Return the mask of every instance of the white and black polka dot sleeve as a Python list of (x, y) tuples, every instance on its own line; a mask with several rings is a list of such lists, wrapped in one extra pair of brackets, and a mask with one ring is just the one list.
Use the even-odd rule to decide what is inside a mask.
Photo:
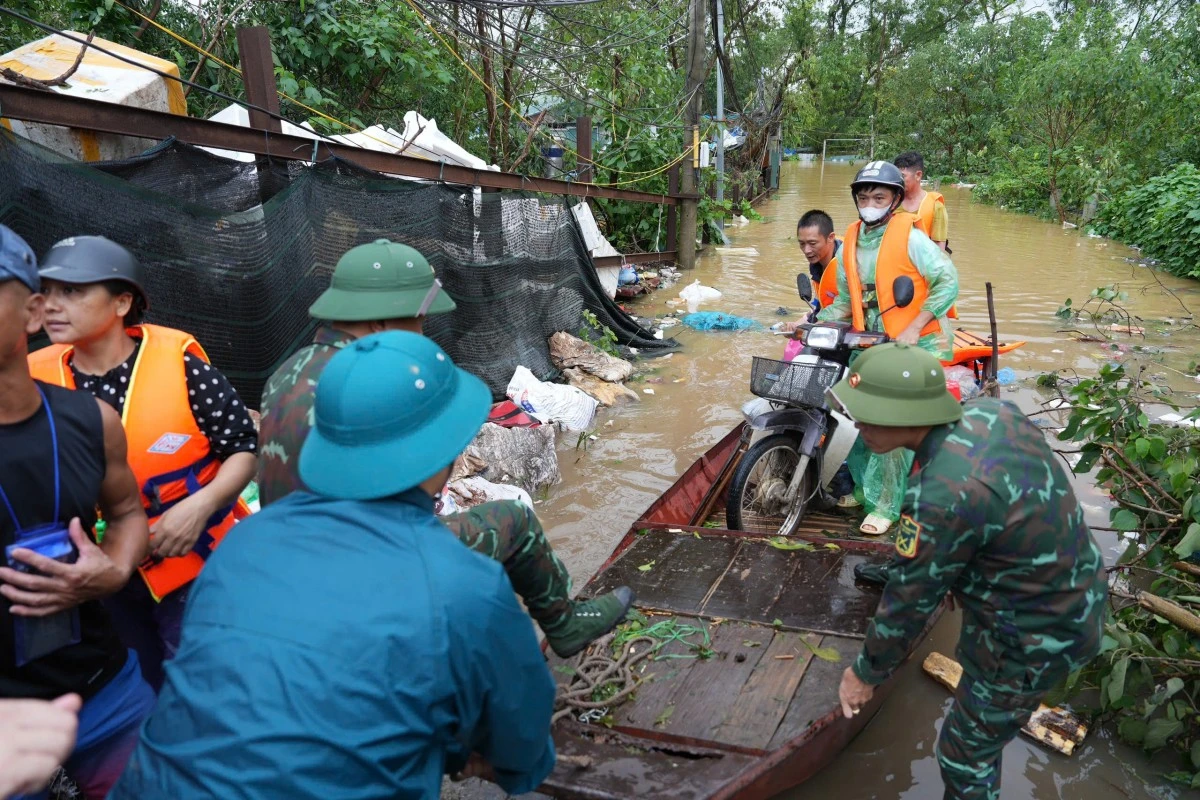
[(184, 359), (191, 411), (198, 427), (208, 438), (212, 452), (221, 461), (236, 453), (243, 452), (257, 453), (257, 434), (247, 409), (226, 377), (218, 370), (201, 359), (185, 353)]

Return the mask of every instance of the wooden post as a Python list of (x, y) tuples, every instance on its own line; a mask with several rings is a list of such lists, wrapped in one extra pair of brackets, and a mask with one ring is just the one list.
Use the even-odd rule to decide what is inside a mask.
[(577, 181), (582, 182), (592, 182), (593, 178), (592, 143), (592, 118), (588, 116), (579, 116), (576, 120), (576, 151), (578, 155), (577, 172)]
[[(677, 251), (678, 205), (670, 205), (667, 209), (666, 234), (666, 251)], [(678, 195), (680, 183), (680, 168), (678, 164), (669, 171), (669, 183), (668, 192), (672, 195)]]
[(278, 133), (282, 132), (281, 122), (279, 118), (280, 106), (275, 78), (269, 33), (267, 27), (238, 28), (237, 37), (243, 82), (247, 101), (252, 105), (265, 109), (276, 116), (271, 116), (256, 109), (249, 109), (249, 122), (251, 127)]
[[(249, 104), (256, 107), (248, 109), (249, 124), (251, 128), (276, 133), (282, 133), (279, 98), (274, 73), (269, 33), (266, 27), (259, 26), (238, 29), (237, 37), (245, 95)], [(269, 157), (259, 155), (255, 159), (260, 199), (264, 202), (284, 188), (286, 181), (271, 170)]]
[(986, 295), (990, 325), (992, 352), (989, 362), (988, 373), (984, 385), (984, 392), (994, 398), (998, 398), (1000, 394), (997, 376), (998, 366), (998, 331), (994, 303), (992, 283), (986, 282)]

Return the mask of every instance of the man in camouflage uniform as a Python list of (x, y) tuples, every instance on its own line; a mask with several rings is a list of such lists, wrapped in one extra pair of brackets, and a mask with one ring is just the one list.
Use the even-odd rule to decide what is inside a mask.
[(890, 343), (870, 350), (857, 361), (851, 374), (829, 391), (830, 400), (854, 419), (868, 448), (881, 453), (905, 446), (916, 454), (896, 539), (896, 557), (885, 573), (886, 585), (860, 655), (843, 676), (839, 694), (844, 713), (852, 717), (870, 700), (873, 690), (901, 665), (947, 591), (951, 591), (964, 611), (957, 655), (964, 672), (938, 742), (937, 754), (948, 797), (993, 800), (999, 797), (1001, 751), (1037, 709), (1041, 696), (1098, 654), (1106, 593), (1102, 561), (1067, 476), (1039, 430), (1012, 404), (984, 397), (960, 406), (947, 391), (939, 359), (918, 348)]
[[(258, 478), (260, 502), (265, 506), (303, 487), (298, 468), (299, 451), (313, 425), (314, 389), (327, 363), (339, 350), (360, 337), (388, 329), (421, 333), (424, 316), (454, 311), (455, 303), (442, 289), (426, 259), (414, 248), (382, 239), (350, 249), (338, 262), (329, 287), (310, 308), (310, 315), (325, 322), (310, 345), (293, 354), (269, 379), (262, 397)], [(554, 553), (534, 512), (517, 500), (484, 503), (461, 514), (440, 517), (467, 547), (502, 562), (513, 586), (558, 656), (570, 656), (620, 623), (634, 600), (632, 592), (626, 586), (588, 601), (572, 601), (569, 573)]]

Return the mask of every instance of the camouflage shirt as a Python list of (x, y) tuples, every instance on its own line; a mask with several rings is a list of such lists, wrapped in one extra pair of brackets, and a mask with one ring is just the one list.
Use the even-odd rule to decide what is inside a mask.
[(1043, 433), (1012, 404), (983, 397), (965, 404), (962, 421), (934, 428), (919, 446), (896, 537), (896, 554), (882, 598), (853, 671), (870, 685), (882, 682), (899, 666), (948, 589), (954, 593), (964, 611), (957, 656), (968, 674), (980, 680), (1021, 679), (1040, 690), (1039, 677), (1079, 667), (1098, 652), (1107, 590), (1100, 551), (1094, 542), (1063, 466), (1047, 445)]
[(354, 340), (353, 336), (323, 325), (316, 333), (313, 343), (294, 354), (270, 376), (264, 390), (260, 410), (258, 489), (260, 504), (264, 507), (294, 491), (304, 488), (298, 473), (298, 459), (301, 448), (313, 424), (314, 393), (318, 378), (333, 355)]

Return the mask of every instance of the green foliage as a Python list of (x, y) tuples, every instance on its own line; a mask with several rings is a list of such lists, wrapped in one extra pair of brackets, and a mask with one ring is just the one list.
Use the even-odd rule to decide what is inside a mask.
[(1160, 261), (1167, 271), (1183, 277), (1200, 277), (1200, 171), (1192, 163), (1182, 163), (1165, 173), (1121, 193), (1102, 210), (1096, 232), (1139, 246), (1147, 257)]
[(582, 314), (584, 323), (579, 332), (579, 338), (606, 353), (617, 358), (621, 358), (617, 345), (618, 340), (614, 332), (609, 328), (601, 323), (593, 312), (584, 308)]
[[(1109, 517), (1112, 530), (1134, 533), (1134, 538), (1117, 564), (1126, 581), (1136, 580), (1138, 588), (1186, 607), (1200, 598), (1200, 581), (1171, 564), (1200, 550), (1200, 491), (1196, 482), (1200, 456), (1200, 431), (1152, 422), (1143, 409), (1147, 402), (1173, 405), (1166, 391), (1144, 381), (1140, 371), (1127, 371), (1124, 366), (1104, 366), (1096, 377), (1080, 381), (1069, 390), (1070, 412), (1060, 440), (1080, 443), (1080, 459), (1073, 469), (1079, 474), (1097, 468), (1096, 481), (1109, 489), (1116, 504)], [(1167, 748), (1179, 754), (1180, 769), (1168, 777), (1185, 785), (1200, 786), (1200, 761), (1191, 757), (1200, 751), (1200, 639), (1133, 602), (1119, 607), (1107, 621), (1101, 656), (1080, 675), (1073, 676), (1067, 688), (1076, 691), (1087, 686), (1099, 687), (1100, 710), (1115, 722), (1118, 734), (1126, 741), (1150, 751)]]

